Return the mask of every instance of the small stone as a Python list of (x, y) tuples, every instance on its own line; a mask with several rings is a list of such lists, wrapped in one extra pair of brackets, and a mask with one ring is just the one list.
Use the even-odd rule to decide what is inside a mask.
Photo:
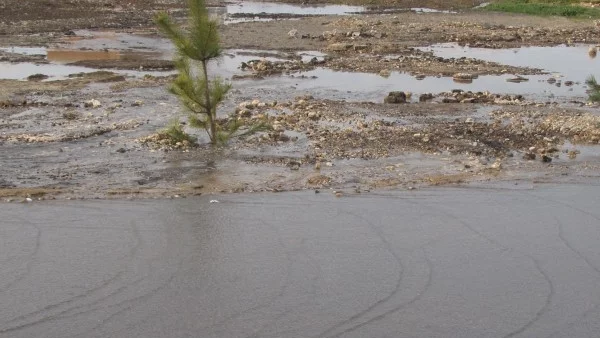
[(133, 104), (132, 102), (132, 106), (141, 106), (143, 105), (143, 101), (139, 100), (136, 100)]
[(221, 203), (217, 200), (210, 200), (209, 204), (210, 203)]
[(338, 198), (343, 196), (342, 192), (335, 192), (335, 196), (338, 197)]
[(552, 158), (551, 157), (546, 155), (542, 155), (542, 162), (547, 163), (548, 163), (552, 162)]
[(536, 158), (536, 154), (531, 152), (528, 152), (523, 155), (523, 159), (528, 160), (535, 160)]
[(96, 100), (97, 99), (94, 99), (84, 102), (84, 107), (89, 108), (97, 108), (101, 106), (101, 105), (100, 101)]
[(466, 119), (465, 122), (466, 123), (467, 123), (471, 124), (475, 122), (473, 118), (470, 117)]
[(126, 149), (124, 148), (120, 148), (115, 152), (121, 153), (125, 153), (126, 151)]

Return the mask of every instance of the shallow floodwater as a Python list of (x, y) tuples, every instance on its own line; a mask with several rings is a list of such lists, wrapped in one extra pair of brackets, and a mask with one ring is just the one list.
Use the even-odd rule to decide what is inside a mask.
[(360, 195), (337, 198), (329, 191), (270, 194), (208, 196), (190, 199), (122, 201), (66, 201), (0, 204), (0, 237), (0, 335), (4, 338), (39, 337), (103, 337), (158, 338), (170, 337), (287, 338), (324, 337), (360, 338), (407, 337), (510, 337), (597, 338), (600, 327), (600, 221), (598, 185), (533, 186), (526, 184), (498, 189), (448, 188)]
[(348, 72), (339, 72), (328, 69), (317, 69), (310, 71), (292, 74), (293, 77), (277, 77), (256, 81), (237, 81), (245, 85), (264, 87), (284, 87), (313, 92), (319, 97), (327, 98), (344, 99), (351, 101), (370, 101), (381, 102), (384, 96), (390, 91), (406, 91), (417, 94), (413, 99), (418, 99), (418, 94), (425, 93), (436, 93), (459, 89), (476, 92), (488, 91), (493, 93), (512, 94), (520, 94), (532, 99), (543, 101), (547, 100), (572, 99), (585, 97), (585, 89), (582, 85), (564, 86), (559, 87), (545, 82), (549, 75), (533, 76), (526, 76), (530, 81), (518, 83), (505, 81), (515, 75), (497, 75), (481, 76), (470, 83), (455, 82), (451, 77), (427, 77), (423, 80), (419, 80), (410, 74), (393, 72), (389, 77), (383, 77), (376, 74)]
[(226, 5), (226, 13), (229, 14), (283, 14), (308, 15), (343, 15), (351, 13), (362, 12), (366, 10), (364, 7), (360, 6), (336, 5), (294, 5), (281, 3), (259, 2), (246, 1), (237, 3)]
[(474, 58), (514, 66), (540, 68), (546, 71), (558, 74), (564, 77), (564, 80), (568, 80), (584, 82), (587, 77), (591, 75), (600, 76), (600, 58), (591, 57), (588, 52), (590, 45), (567, 46), (563, 45), (551, 47), (527, 47), (503, 49), (473, 48), (460, 46), (454, 43), (440, 44), (429, 47), (419, 48), (425, 51), (431, 51), (437, 56), (448, 58), (458, 58), (463, 57)]

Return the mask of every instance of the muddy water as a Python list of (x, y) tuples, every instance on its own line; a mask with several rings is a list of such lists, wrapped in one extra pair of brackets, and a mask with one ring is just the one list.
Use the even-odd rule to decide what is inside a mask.
[(146, 337), (375, 337), (549, 337), (592, 338), (600, 331), (600, 238), (597, 185), (483, 189), (437, 189), (336, 198), (330, 193), (301, 192), (284, 194), (209, 196), (191, 199), (148, 201), (89, 201), (19, 204), (0, 204), (2, 245), (0, 249), (0, 335), (4, 338), (31, 337)]
[(351, 13), (362, 12), (366, 10), (364, 7), (360, 6), (334, 5), (295, 5), (279, 3), (260, 2), (244, 1), (244, 2), (226, 5), (226, 14), (233, 14), (245, 13), (252, 14), (284, 14), (307, 15), (343, 15)]

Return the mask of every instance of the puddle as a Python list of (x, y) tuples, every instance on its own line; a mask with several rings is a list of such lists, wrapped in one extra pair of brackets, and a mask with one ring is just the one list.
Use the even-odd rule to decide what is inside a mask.
[(22, 55), (32, 56), (37, 55), (46, 55), (46, 48), (42, 47), (2, 47), (0, 50), (4, 52)]
[(143, 35), (127, 33), (120, 33), (101, 31), (75, 30), (76, 36), (66, 37), (63, 41), (65, 47), (59, 49), (78, 50), (98, 50), (105, 49), (132, 52), (141, 52), (148, 51), (158, 55), (162, 59), (171, 59), (173, 49), (170, 40), (156, 35)]
[(43, 74), (48, 76), (53, 80), (66, 78), (69, 74), (82, 73), (90, 73), (98, 70), (84, 67), (55, 64), (45, 64), (23, 63), (0, 63), (0, 78), (5, 79), (20, 80), (25, 79), (29, 76), (36, 74)]
[(25, 63), (8, 63), (0, 62), (0, 79), (19, 80), (24, 80), (28, 77), (35, 74), (43, 74), (49, 76), (49, 81), (66, 79), (68, 75), (80, 73), (90, 73), (102, 70), (105, 71), (110, 71), (119, 74), (136, 77), (142, 77), (146, 75), (163, 76), (174, 74), (173, 71), (166, 72), (164, 71), (140, 71), (109, 69), (100, 69), (78, 66), (51, 63), (47, 64)]
[(302, 5), (302, 6), (280, 3), (259, 2), (245, 1), (239, 3), (231, 4), (226, 6), (226, 13), (230, 15), (233, 14), (283, 14), (306, 15), (346, 15), (352, 13), (362, 12), (366, 11), (366, 8), (361, 6), (335, 5)]
[(597, 78), (600, 73), (597, 69), (600, 65), (600, 58), (593, 58), (589, 56), (588, 51), (591, 46), (585, 45), (574, 46), (536, 47), (526, 47), (510, 49), (494, 49), (462, 47), (454, 43), (436, 45), (429, 47), (419, 48), (424, 51), (431, 51), (437, 56), (448, 58), (455, 58), (466, 57), (495, 62), (512, 66), (540, 68), (546, 71), (560, 74), (567, 80), (583, 83), (589, 75), (595, 75)]
[[(375, 74), (366, 73), (338, 72), (323, 68), (295, 74), (290, 76), (250, 82), (246, 85), (280, 88), (286, 87), (298, 90), (314, 92), (319, 96), (352, 101), (366, 101), (381, 102), (386, 94), (390, 91), (408, 91), (413, 93), (413, 99), (418, 98), (418, 94), (427, 92), (436, 93), (459, 89), (476, 92), (481, 91), (504, 94), (520, 94), (532, 99), (540, 101), (564, 99), (572, 99), (576, 97), (585, 97), (585, 89), (581, 86), (557, 87), (546, 82), (548, 75), (536, 76), (528, 76), (529, 81), (520, 83), (506, 82), (513, 75), (495, 76), (497, 75), (481, 76), (470, 83), (462, 83), (454, 82), (452, 78), (444, 77), (440, 78), (430, 77), (419, 80), (407, 73), (392, 73), (389, 77), (385, 78)], [(235, 83), (245, 84), (244, 80)]]

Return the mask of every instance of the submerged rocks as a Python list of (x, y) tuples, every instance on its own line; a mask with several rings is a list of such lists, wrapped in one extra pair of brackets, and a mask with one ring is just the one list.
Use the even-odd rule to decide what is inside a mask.
[(425, 102), (433, 99), (434, 98), (433, 94), (429, 93), (424, 93), (419, 96), (419, 102)]
[(406, 93), (401, 91), (391, 91), (393, 92), (389, 92), (388, 96), (384, 98), (384, 103), (395, 104), (397, 104), (406, 103), (407, 97)]
[(472, 75), (474, 74), (466, 73), (457, 73), (453, 75), (453, 79), (455, 82), (468, 83), (472, 82), (474, 78), (477, 78), (477, 76)]

